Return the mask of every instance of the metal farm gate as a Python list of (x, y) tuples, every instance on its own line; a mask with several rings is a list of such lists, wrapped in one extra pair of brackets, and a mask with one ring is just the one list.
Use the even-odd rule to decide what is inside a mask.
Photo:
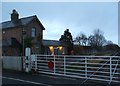
[(79, 78), (83, 78), (87, 80), (90, 79), (95, 80), (106, 81), (110, 84), (112, 82), (116, 82), (116, 83), (120, 82), (120, 57), (118, 56), (82, 56), (66, 55), (31, 55), (31, 70), (35, 71), (39, 73), (55, 74), (56, 75), (66, 76)]

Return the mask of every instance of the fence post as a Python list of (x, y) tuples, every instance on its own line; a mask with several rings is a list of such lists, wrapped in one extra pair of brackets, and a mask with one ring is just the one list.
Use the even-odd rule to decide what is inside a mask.
[(87, 57), (85, 57), (85, 76), (87, 79)]
[(37, 71), (37, 55), (35, 55), (35, 71)]
[(66, 57), (64, 55), (64, 76), (66, 73)]
[(54, 57), (54, 73), (56, 72), (55, 69), (56, 71), (55, 64), (55, 54)]
[(112, 58), (110, 56), (110, 83), (112, 80)]
[(25, 58), (26, 60), (25, 56), (22, 56), (22, 64), (23, 68), (22, 66), (23, 70), (24, 72), (25, 70), (26, 66), (26, 62)]
[[(118, 74), (118, 81), (120, 81), (120, 69), (117, 70)], [(119, 62), (120, 61), (120, 57), (119, 55), (118, 58)], [(118, 64), (118, 68), (120, 63), (120, 62)]]

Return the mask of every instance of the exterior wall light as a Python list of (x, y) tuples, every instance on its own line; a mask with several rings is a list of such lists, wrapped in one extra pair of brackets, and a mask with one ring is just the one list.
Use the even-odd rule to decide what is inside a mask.
[(53, 46), (49, 46), (49, 49), (52, 50), (53, 50)]
[(61, 52), (63, 48), (62, 46), (61, 46), (58, 47)]

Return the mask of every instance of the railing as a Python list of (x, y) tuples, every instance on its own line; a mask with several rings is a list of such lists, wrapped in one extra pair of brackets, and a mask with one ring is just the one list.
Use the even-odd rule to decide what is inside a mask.
[[(110, 85), (111, 82), (119, 82), (120, 80), (120, 57), (118, 56), (75, 56), (69, 55), (71, 56), (63, 55), (36, 55), (35, 58), (34, 62), (30, 61), (32, 62), (31, 68), (37, 72), (42, 73), (53, 74), (66, 76), (79, 78), (90, 79), (96, 80), (107, 81), (108, 81)], [(54, 63), (54, 67), (53, 69), (49, 69), (48, 64), (49, 61), (52, 61)]]

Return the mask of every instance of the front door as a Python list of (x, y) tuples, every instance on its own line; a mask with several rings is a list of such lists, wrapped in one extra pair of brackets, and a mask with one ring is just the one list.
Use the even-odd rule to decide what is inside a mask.
[(57, 48), (55, 49), (54, 50), (54, 55), (59, 55), (59, 49)]

